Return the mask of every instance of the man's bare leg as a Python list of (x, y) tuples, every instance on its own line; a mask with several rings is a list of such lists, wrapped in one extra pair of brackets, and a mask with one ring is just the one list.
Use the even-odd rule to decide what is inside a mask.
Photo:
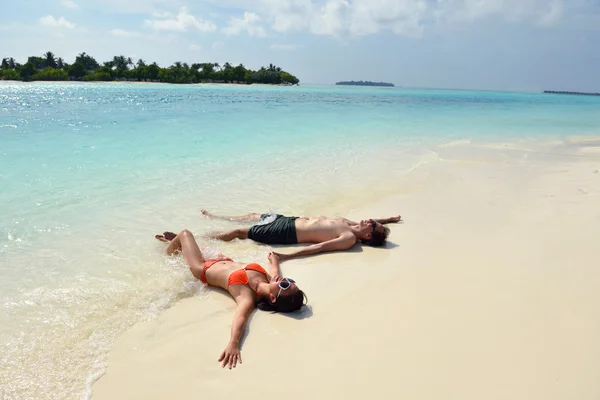
[(241, 228), (230, 231), (209, 233), (208, 236), (212, 238), (224, 241), (230, 241), (234, 239), (248, 239), (248, 234), (249, 228)]
[(245, 215), (239, 216), (218, 216), (211, 213), (203, 209), (200, 212), (204, 215), (210, 218), (224, 220), (233, 221), (256, 222), (260, 220), (261, 214), (255, 213), (250, 213)]

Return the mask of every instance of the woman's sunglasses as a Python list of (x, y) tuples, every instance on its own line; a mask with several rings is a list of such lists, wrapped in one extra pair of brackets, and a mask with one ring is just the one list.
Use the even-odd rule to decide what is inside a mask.
[(287, 290), (291, 285), (292, 284), (296, 282), (292, 279), (288, 278), (284, 278), (278, 285), (280, 289), (278, 293), (277, 298), (278, 298), (282, 290)]

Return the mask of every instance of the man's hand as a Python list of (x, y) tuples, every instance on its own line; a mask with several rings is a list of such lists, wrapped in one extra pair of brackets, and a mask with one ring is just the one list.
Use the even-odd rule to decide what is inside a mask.
[(388, 218), (388, 221), (391, 223), (399, 222), (401, 220), (401, 216), (399, 215), (397, 216)]
[[(292, 256), (287, 254), (279, 253), (272, 251), (271, 250), (268, 257), (269, 259), (272, 263), (275, 262), (279, 263), (290, 259), (293, 258)], [(274, 261), (272, 258), (272, 257), (276, 259)]]
[(242, 364), (241, 354), (238, 346), (230, 344), (223, 352), (220, 357), (218, 361), (223, 362), (222, 367), (223, 368), (228, 365), (229, 369), (235, 368), (238, 361)]

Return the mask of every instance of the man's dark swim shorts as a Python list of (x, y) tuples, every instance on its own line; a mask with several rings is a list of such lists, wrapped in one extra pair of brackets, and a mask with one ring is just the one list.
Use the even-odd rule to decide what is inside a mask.
[(248, 238), (260, 243), (271, 244), (297, 244), (297, 238), (295, 224), (295, 220), (299, 217), (288, 217), (278, 214), (262, 214), (260, 222), (249, 229), (248, 234)]

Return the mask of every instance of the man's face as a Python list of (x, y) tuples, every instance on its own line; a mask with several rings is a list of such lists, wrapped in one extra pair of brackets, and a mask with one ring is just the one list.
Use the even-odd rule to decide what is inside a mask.
[(373, 232), (377, 231), (383, 233), (384, 229), (383, 225), (371, 219), (365, 220), (360, 220), (360, 231), (363, 237), (360, 239), (367, 240), (371, 239)]

